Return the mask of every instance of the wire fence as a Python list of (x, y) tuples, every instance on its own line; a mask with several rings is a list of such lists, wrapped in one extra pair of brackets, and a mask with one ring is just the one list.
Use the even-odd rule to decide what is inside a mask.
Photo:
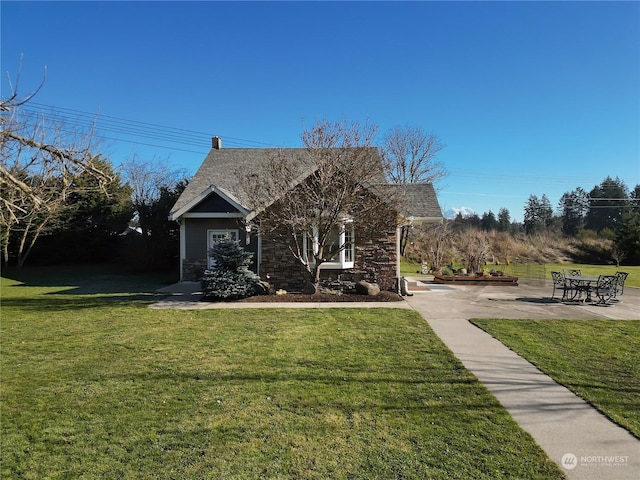
[(546, 265), (542, 264), (511, 264), (509, 265), (501, 265), (500, 270), (504, 272), (505, 275), (514, 276), (520, 278), (543, 281), (551, 277)]

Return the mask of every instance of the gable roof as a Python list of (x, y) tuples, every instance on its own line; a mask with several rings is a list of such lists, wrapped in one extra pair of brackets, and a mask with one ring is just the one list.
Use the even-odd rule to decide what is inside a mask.
[[(269, 155), (275, 150), (271, 148), (212, 148), (194, 176), (178, 199), (170, 214), (170, 218), (179, 218), (178, 211), (183, 213), (205, 198), (210, 193), (209, 189), (213, 186), (223, 191), (245, 210), (250, 211), (254, 208), (244, 192), (240, 184), (242, 180), (239, 172), (250, 172), (259, 175), (269, 160)], [(281, 149), (285, 157), (297, 162), (301, 162), (308, 158), (305, 148), (292, 148), (290, 149)]]
[(415, 184), (388, 184), (383, 186), (382, 189), (395, 197), (400, 197), (403, 205), (401, 213), (406, 219), (417, 222), (442, 220), (442, 213), (434, 187), (431, 183), (419, 183)]
[[(250, 172), (260, 176), (275, 150), (274, 148), (212, 148), (194, 176), (176, 202), (169, 215), (169, 219), (176, 220), (214, 193), (220, 195), (240, 211), (249, 213), (255, 209), (241, 187), (242, 173)], [(428, 220), (441, 219), (442, 215), (435, 191), (431, 184), (387, 185), (381, 167), (377, 179), (384, 195), (384, 189), (395, 189), (402, 188), (401, 192), (406, 202), (403, 214), (407, 218), (415, 220)], [(297, 162), (308, 175), (312, 173), (314, 164), (306, 148), (285, 148), (276, 150), (283, 161)], [(372, 148), (377, 156), (378, 151)]]
[(194, 196), (188, 200), (185, 198), (181, 206), (178, 206), (179, 201), (182, 197), (179, 198), (169, 215), (169, 220), (176, 220), (183, 215), (192, 209), (197, 205), (206, 199), (212, 194), (216, 194), (231, 206), (239, 212), (242, 216), (246, 216), (250, 212), (247, 208), (243, 206), (235, 196), (224, 189), (211, 184), (200, 193)]

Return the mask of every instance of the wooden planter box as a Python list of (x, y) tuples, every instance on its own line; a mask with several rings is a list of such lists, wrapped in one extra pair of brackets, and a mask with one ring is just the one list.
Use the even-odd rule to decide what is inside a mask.
[(448, 284), (455, 283), (463, 285), (493, 285), (518, 286), (518, 277), (504, 276), (449, 276), (434, 274), (434, 283), (441, 284)]

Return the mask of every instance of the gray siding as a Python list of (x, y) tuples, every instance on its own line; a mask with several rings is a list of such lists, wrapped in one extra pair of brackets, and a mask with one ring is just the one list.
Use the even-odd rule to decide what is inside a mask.
[(246, 233), (244, 223), (239, 219), (212, 219), (184, 218), (185, 226), (185, 256), (187, 261), (206, 261), (207, 257), (208, 241), (207, 231), (213, 229), (233, 229), (238, 230), (240, 242), (244, 249), (254, 253), (252, 270), (256, 271), (256, 266), (258, 251), (258, 241), (257, 232), (252, 232), (250, 236), (250, 243), (246, 245)]

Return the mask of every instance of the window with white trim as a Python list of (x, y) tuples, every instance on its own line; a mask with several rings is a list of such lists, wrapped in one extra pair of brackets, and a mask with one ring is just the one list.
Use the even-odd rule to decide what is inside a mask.
[[(332, 269), (345, 269), (354, 267), (355, 252), (355, 239), (353, 221), (346, 221), (343, 223), (333, 227), (326, 246), (324, 247), (325, 258), (321, 268)], [(313, 229), (313, 235), (305, 235), (304, 240), (304, 248), (307, 262), (314, 264), (314, 252), (318, 252), (319, 246), (318, 231), (315, 226)]]
[(207, 230), (207, 263), (209, 270), (215, 266), (215, 260), (209, 256), (209, 250), (213, 247), (214, 243), (222, 239), (227, 238), (237, 241), (239, 237), (239, 231), (236, 229), (222, 229), (218, 230)]

